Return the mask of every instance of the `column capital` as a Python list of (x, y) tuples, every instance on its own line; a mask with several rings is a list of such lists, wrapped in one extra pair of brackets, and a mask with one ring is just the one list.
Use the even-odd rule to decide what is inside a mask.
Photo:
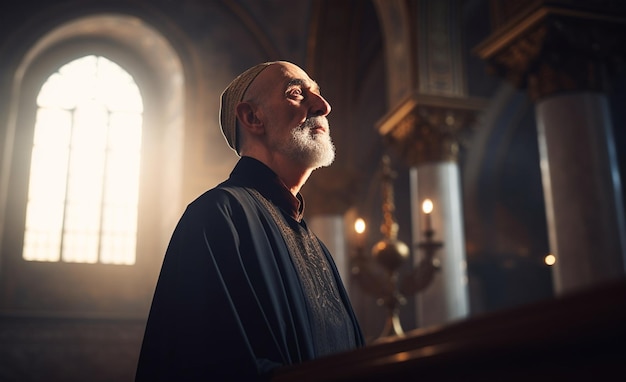
[(563, 91), (606, 91), (607, 75), (624, 64), (626, 58), (626, 7), (618, 8), (611, 13), (599, 8), (576, 8), (565, 2), (560, 2), (556, 5), (546, 1), (531, 2), (531, 4), (520, 16), (510, 19), (495, 30), (492, 35), (474, 49), (475, 53), (488, 63), (488, 70), (494, 74), (507, 79), (515, 86), (521, 89), (527, 89), (530, 97), (534, 100)]
[(411, 166), (417, 166), (424, 163), (448, 161), (457, 161), (461, 132), (470, 127), (475, 121), (477, 116), (486, 106), (486, 101), (474, 98), (464, 98), (426, 95), (414, 93), (403, 100), (377, 123), (376, 127), (388, 145), (395, 149), (402, 159)]

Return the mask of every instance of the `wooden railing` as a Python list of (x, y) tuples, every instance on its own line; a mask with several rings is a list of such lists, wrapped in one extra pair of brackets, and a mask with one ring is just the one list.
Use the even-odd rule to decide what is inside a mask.
[(626, 381), (626, 283), (625, 279), (537, 303), (475, 317), (444, 326), (410, 332), (405, 337), (372, 344), (357, 350), (279, 369), (273, 377), (272, 382), (341, 381), (531, 381)]

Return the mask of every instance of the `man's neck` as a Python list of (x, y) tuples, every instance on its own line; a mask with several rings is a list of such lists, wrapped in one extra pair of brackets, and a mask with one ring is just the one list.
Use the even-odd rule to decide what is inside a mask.
[(295, 196), (298, 194), (308, 179), (312, 172), (312, 169), (308, 169), (298, 172), (294, 172), (286, 171), (281, 174), (280, 170), (278, 171), (274, 169), (278, 176), (283, 182), (285, 185), (291, 192)]

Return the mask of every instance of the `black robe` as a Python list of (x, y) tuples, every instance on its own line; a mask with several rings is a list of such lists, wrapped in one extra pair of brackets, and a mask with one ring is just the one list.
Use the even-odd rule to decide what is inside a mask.
[[(189, 205), (175, 228), (165, 256), (148, 319), (136, 374), (136, 381), (247, 380), (268, 379), (273, 368), (316, 358), (304, 293), (288, 249), (278, 227), (268, 212), (245, 188), (253, 188), (272, 201), (283, 202), (278, 178), (269, 168), (254, 159), (242, 157), (226, 182), (203, 194)], [(354, 330), (355, 346), (362, 346), (364, 342), (359, 326), (329, 251), (320, 241), (321, 246), (331, 268)]]

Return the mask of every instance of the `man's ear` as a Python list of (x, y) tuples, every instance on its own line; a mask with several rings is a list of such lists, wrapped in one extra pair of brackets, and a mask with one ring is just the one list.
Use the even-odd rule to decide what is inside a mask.
[(246, 102), (240, 102), (236, 107), (235, 111), (238, 119), (239, 119), (241, 127), (250, 132), (254, 134), (259, 134), (263, 132), (264, 127), (263, 122), (259, 119), (257, 115), (257, 111), (250, 103)]

